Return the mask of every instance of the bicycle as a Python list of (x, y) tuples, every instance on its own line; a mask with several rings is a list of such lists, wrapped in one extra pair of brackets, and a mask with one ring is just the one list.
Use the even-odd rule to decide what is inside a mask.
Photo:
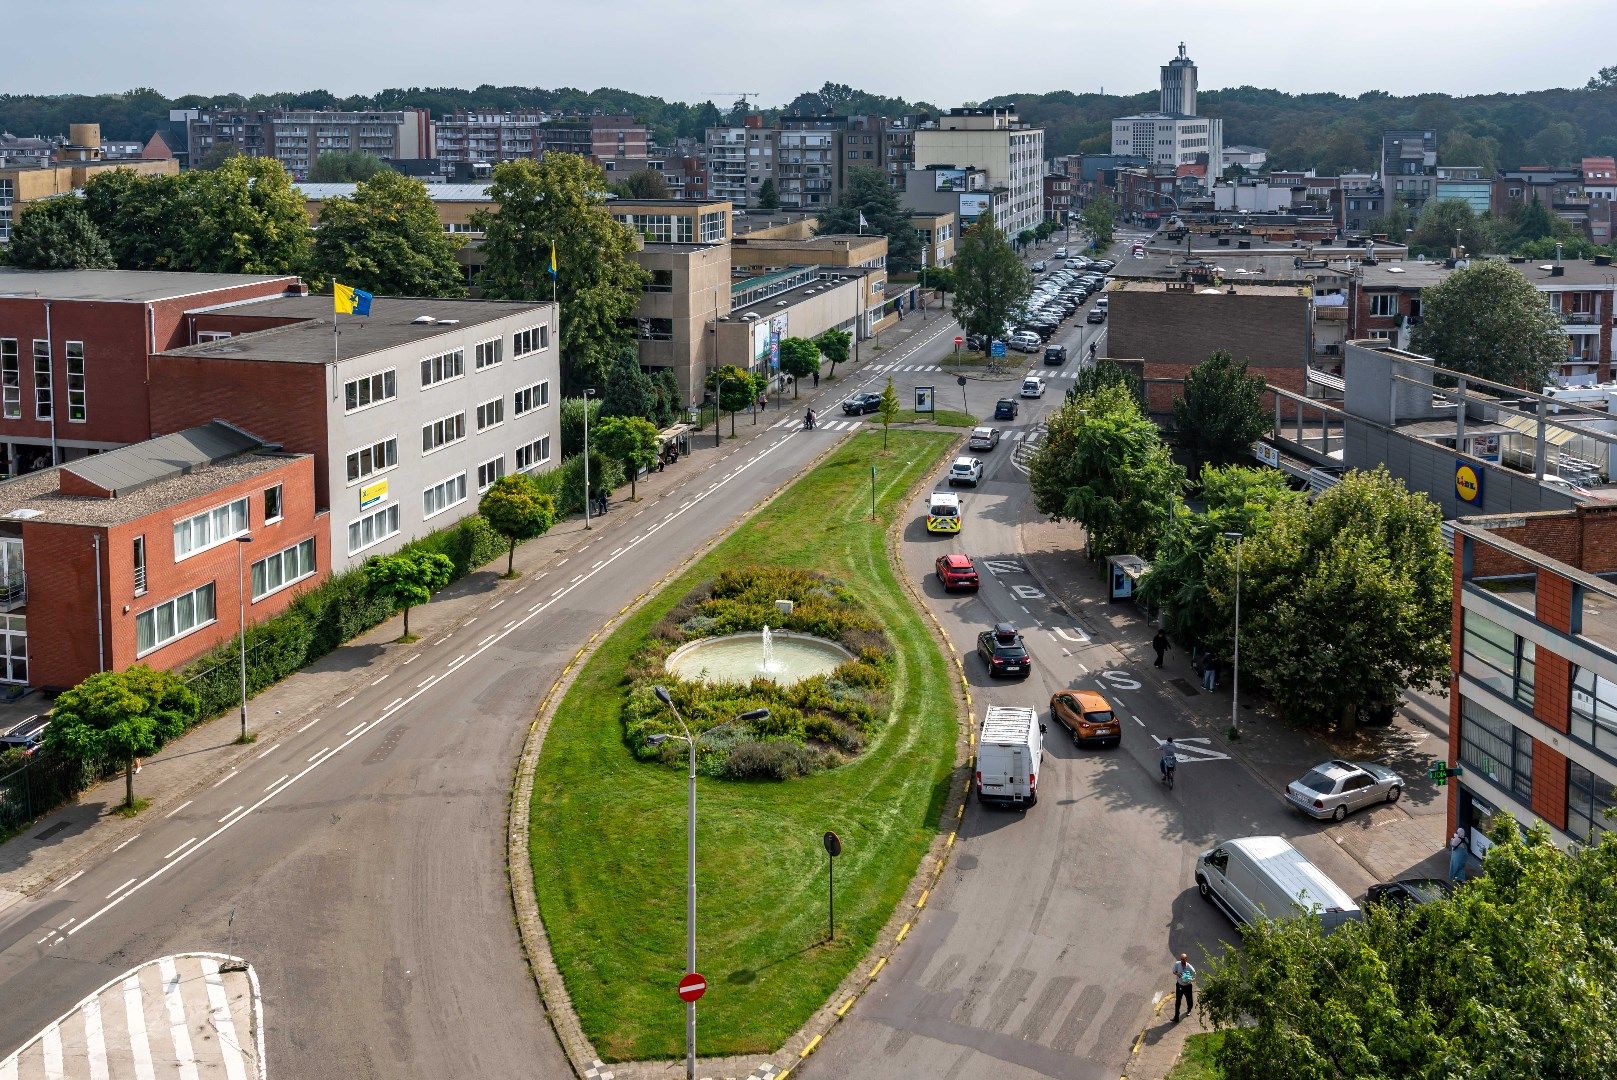
[(1170, 790), (1174, 787), (1176, 767), (1176, 761), (1170, 755), (1162, 759), (1159, 765), (1162, 783)]

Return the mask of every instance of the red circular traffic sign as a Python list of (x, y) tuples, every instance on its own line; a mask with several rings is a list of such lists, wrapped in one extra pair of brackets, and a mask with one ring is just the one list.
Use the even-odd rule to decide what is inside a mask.
[(964, 339), (962, 336), (956, 335), (953, 340), (954, 345), (958, 346), (964, 343)]
[(682, 1001), (693, 1002), (703, 996), (707, 987), (705, 977), (698, 973), (693, 973), (688, 974), (681, 979), (678, 985), (678, 995)]

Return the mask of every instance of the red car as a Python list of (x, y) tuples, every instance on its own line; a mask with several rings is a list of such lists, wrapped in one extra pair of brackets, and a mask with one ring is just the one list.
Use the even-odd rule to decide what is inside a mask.
[(968, 556), (961, 554), (947, 554), (939, 557), (936, 561), (936, 574), (945, 591), (960, 589), (977, 590), (980, 585), (978, 572)]

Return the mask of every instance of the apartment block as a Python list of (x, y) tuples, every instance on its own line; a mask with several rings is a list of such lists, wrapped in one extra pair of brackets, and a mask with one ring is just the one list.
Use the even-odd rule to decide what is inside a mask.
[(911, 210), (909, 216), (921, 243), (923, 264), (928, 267), (947, 267), (953, 264), (958, 236), (955, 214), (950, 211), (933, 211)]
[(952, 215), (957, 223), (957, 233), (971, 227), (985, 210), (991, 210), (996, 224), (1002, 227), (1011, 214), (1011, 193), (1008, 187), (995, 185), (986, 169), (956, 167), (951, 164), (909, 168), (901, 204), (913, 214)]
[[(981, 169), (992, 187), (1006, 190), (1004, 216), (995, 208), (995, 222), (1009, 238), (1036, 227), (1043, 218), (1044, 131), (1020, 122), (1013, 104), (1000, 108), (953, 108), (937, 120), (922, 124), (915, 132), (915, 169), (934, 167)], [(962, 210), (961, 221), (968, 216)]]
[(1394, 205), (1404, 205), (1412, 214), (1417, 214), (1427, 201), (1435, 196), (1437, 179), (1437, 143), (1434, 131), (1396, 130), (1383, 133), (1380, 160), (1380, 173), (1383, 187), (1381, 210), (1383, 216), (1390, 213)]
[(731, 312), (731, 263), (729, 245), (647, 242), (634, 254), (635, 262), (651, 274), (635, 312), (639, 361), (644, 370), (668, 368), (674, 372), (684, 401), (691, 403), (701, 401), (707, 369), (717, 365), (715, 326)]
[(357, 152), (388, 159), (418, 159), (434, 157), (434, 127), (428, 112), (419, 108), (394, 111), (347, 112), (331, 110), (287, 110), (217, 111), (192, 117), (188, 122), (188, 153), (190, 162), (198, 163), (217, 146), (227, 146), (244, 155), (276, 158), (296, 178), (306, 178), (321, 153)]

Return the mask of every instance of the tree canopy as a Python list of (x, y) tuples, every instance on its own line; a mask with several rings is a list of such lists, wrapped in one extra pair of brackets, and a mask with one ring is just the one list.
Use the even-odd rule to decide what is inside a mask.
[(1557, 318), (1533, 284), (1508, 263), (1486, 259), (1454, 272), (1439, 284), (1422, 291), (1422, 317), (1411, 338), (1412, 349), (1433, 358), (1440, 365), (1507, 384), (1537, 391), (1567, 356), (1567, 341)]
[(9, 246), (0, 249), (0, 255), (15, 266), (36, 270), (112, 269), (116, 266), (111, 248), (85, 210), (81, 199), (71, 195), (63, 195), (23, 205), (12, 229)]
[(951, 296), (953, 314), (967, 332), (989, 340), (1003, 337), (1013, 313), (1032, 291), (1031, 274), (1011, 245), (994, 223), (992, 210), (985, 210), (960, 238), (954, 264), (955, 290)]
[(483, 495), (479, 504), (479, 513), (496, 533), (507, 539), (509, 545), (507, 577), (514, 577), (514, 551), (517, 544), (540, 536), (551, 528), (555, 519), (555, 502), (551, 495), (539, 492), (529, 474), (518, 473), (500, 477)]
[(411, 548), (406, 548), (394, 554), (369, 558), (362, 566), (372, 589), (391, 600), (394, 607), (403, 610), (403, 640), (410, 640), (409, 615), (411, 607), (429, 602), (433, 593), (448, 584), (453, 575), (453, 563), (447, 555)]
[[(835, 206), (826, 209), (819, 214), (817, 230), (820, 234), (864, 232), (885, 235), (888, 241), (887, 267), (893, 272), (910, 273), (920, 269), (920, 239), (883, 170), (865, 165), (848, 169), (843, 189)], [(861, 231), (860, 218), (862, 213), (865, 224)]]
[(852, 332), (830, 327), (812, 340), (820, 352), (831, 364), (831, 375), (835, 373), (836, 364), (846, 362), (849, 358), (852, 339)]
[(780, 366), (782, 371), (794, 378), (794, 398), (798, 396), (797, 381), (814, 376), (819, 371), (821, 353), (814, 341), (805, 338), (789, 337), (780, 341)]
[(42, 739), (45, 751), (84, 766), (116, 761), (124, 766), (126, 782), (126, 807), (135, 807), (133, 776), (135, 758), (153, 753), (196, 721), (200, 705), (196, 694), (175, 674), (137, 665), (122, 671), (95, 674), (58, 696)]
[(1253, 443), (1270, 429), (1270, 421), (1262, 406), (1265, 381), (1260, 377), (1248, 374), (1246, 362), (1234, 360), (1227, 352), (1220, 350), (1188, 373), (1184, 381), (1183, 394), (1173, 401), (1173, 413), (1179, 441), (1201, 464), (1225, 465), (1250, 458)]
[(629, 173), (624, 179), (613, 185), (613, 190), (619, 197), (635, 199), (667, 199), (671, 197), (671, 191), (665, 178), (660, 172), (646, 168)]
[(358, 151), (329, 151), (318, 154), (309, 172), (309, 181), (315, 183), (335, 183), (360, 182), (370, 179), (383, 171), (394, 171), (377, 156)]
[(654, 418), (658, 416), (655, 387), (652, 378), (642, 370), (639, 361), (638, 349), (631, 343), (620, 348), (612, 363), (600, 401), (600, 415), (604, 417), (623, 416)]
[(1101, 193), (1090, 199), (1079, 215), (1083, 226), (1091, 235), (1098, 250), (1103, 250), (1112, 244), (1117, 214), (1117, 205), (1108, 195)]
[(719, 405), (723, 412), (736, 413), (751, 406), (767, 385), (767, 377), (760, 373), (756, 375), (735, 365), (725, 365), (708, 373), (705, 385), (716, 394)]
[(459, 242), (444, 232), (423, 182), (384, 168), (356, 185), (353, 196), (324, 199), (321, 205), (315, 244), (315, 262), (323, 276), (380, 295), (419, 297), (456, 297), (465, 295), (462, 270), (456, 258)]
[(631, 499), (637, 498), (636, 485), (639, 470), (655, 464), (658, 450), (658, 429), (650, 420), (639, 416), (612, 416), (603, 420), (597, 432), (592, 433), (592, 443), (598, 447), (603, 455), (621, 464), (631, 483)]

